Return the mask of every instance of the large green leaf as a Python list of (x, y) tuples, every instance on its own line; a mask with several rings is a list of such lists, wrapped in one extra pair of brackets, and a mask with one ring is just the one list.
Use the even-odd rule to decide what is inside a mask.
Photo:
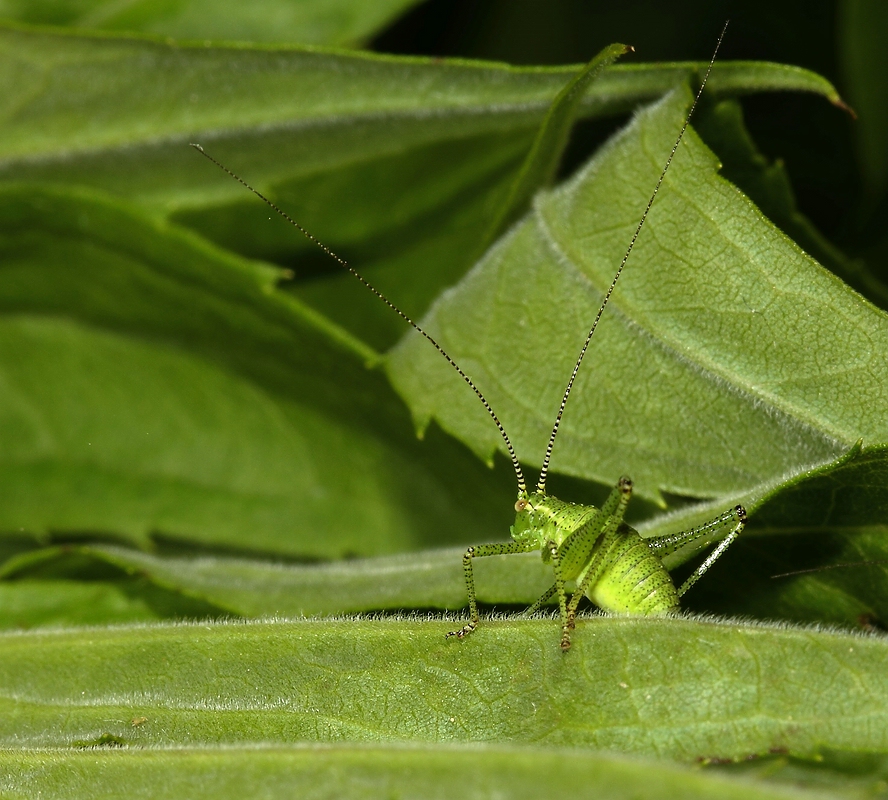
[(122, 4), (114, 0), (1, 0), (0, 17), (35, 24), (47, 24), (115, 31), (136, 31), (183, 39), (294, 42), (305, 44), (349, 46), (357, 44), (373, 35), (418, 0), (252, 0), (248, 4), (237, 0), (138, 0)]
[[(145, 219), (140, 213), (93, 194), (28, 186), (0, 191), (0, 361), (4, 385), (0, 397), (1, 467), (4, 501), (0, 506), (0, 531), (102, 533), (144, 545), (156, 537), (233, 550), (320, 557), (400, 551), (453, 538), (470, 540), (486, 527), (490, 537), (504, 530), (509, 510), (495, 502), (509, 489), (460, 447), (440, 435), (426, 445), (415, 440), (402, 407), (379, 372), (367, 369), (374, 353), (293, 298), (274, 289), (278, 270), (223, 253), (189, 233)], [(472, 497), (460, 499), (466, 478), (476, 487)]]
[[(68, 35), (4, 27), (0, 32), (0, 81), (5, 88), (0, 141), (0, 174), (20, 180), (75, 181), (118, 192), (162, 213), (241, 204), (245, 196), (238, 185), (222, 180), (183, 146), (198, 139), (259, 186), (285, 192), (288, 183), (382, 158), (415, 157), (416, 151), (456, 141), (488, 140), (478, 166), (497, 159), (491, 151), (518, 139), (529, 143), (555, 95), (576, 73), (578, 68), (516, 68), (501, 64), (330, 52), (298, 48), (186, 45), (131, 38)], [(614, 114), (657, 96), (700, 66), (686, 63), (613, 67), (592, 85), (578, 113), (583, 116)], [(838, 103), (838, 96), (829, 82), (805, 70), (773, 64), (736, 62), (717, 65), (710, 84), (714, 96), (789, 89), (817, 92)], [(454, 162), (435, 162), (429, 154), (428, 175), (415, 174), (431, 187), (453, 175)], [(341, 207), (320, 214), (349, 223)], [(462, 169), (464, 186), (477, 180), (477, 173)], [(362, 195), (370, 188), (352, 183), (350, 192)], [(408, 188), (405, 176), (395, 169), (402, 193)], [(312, 217), (303, 218), (312, 230), (322, 234)], [(384, 191), (396, 199), (394, 185)], [(302, 198), (297, 210), (309, 204)]]
[(444, 743), (504, 741), (526, 744), (604, 749), (690, 762), (702, 758), (741, 758), (778, 749), (795, 755), (815, 755), (822, 748), (883, 752), (888, 746), (888, 687), (886, 639), (809, 630), (691, 620), (588, 618), (579, 621), (572, 650), (562, 655), (554, 621), (490, 622), (464, 643), (443, 637), (454, 622), (411, 619), (399, 621), (338, 620), (133, 627), (0, 635), (0, 740), (5, 748), (68, 747), (105, 741), (143, 747), (342, 741)]
[[(870, 446), (888, 439), (888, 318), (828, 273), (769, 223), (747, 199), (717, 174), (718, 162), (691, 130), (682, 144), (600, 326), (574, 388), (555, 449), (553, 469), (609, 483), (622, 473), (633, 475), (639, 494), (656, 498), (660, 491), (703, 497), (760, 491), (835, 459), (861, 438)], [(537, 200), (534, 212), (502, 239), (468, 276), (435, 304), (424, 324), (481, 387), (503, 422), (523, 460), (539, 465), (559, 400), (582, 340), (635, 228), (684, 117), (690, 97), (680, 91), (641, 114), (570, 182)], [(502, 443), (482, 408), (431, 348), (412, 335), (390, 354), (388, 372), (410, 405), (420, 429), (433, 417), (485, 458)]]
[[(403, 330), (387, 309), (377, 307), (301, 236), (277, 219), (269, 223), (267, 209), (185, 146), (194, 140), (277, 200), (320, 239), (350, 259), (412, 314), (421, 314), (443, 288), (458, 280), (478, 257), (553, 98), (577, 73), (578, 67), (516, 68), (494, 63), (407, 58), (288, 47), (209, 46), (0, 28), (0, 83), (5, 89), (5, 112), (0, 108), (0, 178), (85, 184), (123, 195), (159, 215), (170, 215), (226, 247), (295, 268), (301, 297), (377, 348), (391, 347)], [(621, 113), (661, 94), (701, 64), (630, 64), (603, 71), (588, 89), (575, 114), (586, 118)], [(718, 63), (710, 84), (714, 97), (790, 89), (816, 92), (840, 103), (834, 88), (817, 75), (797, 68), (765, 63)], [(309, 280), (332, 271), (333, 280)]]
[[(288, 745), (205, 748), (198, 747), (120, 751), (110, 739), (108, 748), (74, 751), (64, 748), (32, 751), (0, 750), (0, 788), (8, 796), (117, 798), (123, 790), (127, 798), (159, 797), (218, 798), (260, 797), (265, 798), (319, 797), (378, 798), (484, 800), (493, 796), (535, 799), (549, 795), (554, 774), (558, 776), (559, 791), (573, 798), (594, 798), (598, 800), (639, 800), (671, 798), (700, 798), (706, 800), (790, 800), (801, 797), (797, 791), (703, 774), (699, 770), (617, 756), (590, 753), (571, 748), (536, 748), (501, 745), (439, 747), (391, 745)], [(803, 775), (793, 774), (796, 784), (805, 782)]]

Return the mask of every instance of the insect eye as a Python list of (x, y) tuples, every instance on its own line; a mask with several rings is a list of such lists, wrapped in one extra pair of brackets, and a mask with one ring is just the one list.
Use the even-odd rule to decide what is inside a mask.
[(527, 507), (528, 503), (526, 499), (521, 498), (516, 501), (515, 506), (515, 512), (521, 512)]

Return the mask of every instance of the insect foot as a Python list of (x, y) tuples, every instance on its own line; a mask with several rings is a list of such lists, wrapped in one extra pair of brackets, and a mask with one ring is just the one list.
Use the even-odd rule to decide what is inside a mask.
[(461, 640), (474, 631), (476, 627), (476, 623), (470, 622), (458, 630), (449, 632), (444, 636), (447, 638), (455, 637)]

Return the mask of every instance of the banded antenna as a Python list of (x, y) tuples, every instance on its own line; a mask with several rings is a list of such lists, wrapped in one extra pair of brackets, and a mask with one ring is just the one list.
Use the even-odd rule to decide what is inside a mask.
[(565, 389), (546, 450), (537, 486), (538, 492), (545, 493), (545, 485), (554, 444), (569, 395), (593, 335), (631, 253), (685, 133), (709, 77), (727, 28), (730, 21), (726, 21), (699, 89), (645, 209), (642, 215), (619, 267), (605, 295), (583, 345), (570, 378)]
[(526, 495), (526, 483), (514, 448), (500, 420), (482, 393), (472, 380), (450, 356), (436, 340), (371, 284), (342, 258), (315, 237), (268, 198), (206, 152), (200, 144), (192, 143), (190, 145), (219, 168), (259, 198), (284, 219), (297, 229), (311, 242), (316, 245), (327, 255), (337, 262), (355, 277), (367, 288), (431, 343), (471, 388), (477, 396), (497, 427), (504, 441), (516, 475), (519, 495)]

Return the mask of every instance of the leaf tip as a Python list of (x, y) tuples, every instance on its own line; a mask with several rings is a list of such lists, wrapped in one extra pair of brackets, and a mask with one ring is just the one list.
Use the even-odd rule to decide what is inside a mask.
[(847, 104), (837, 93), (829, 98), (831, 103), (835, 106), (849, 114), (849, 115), (853, 120), (857, 120), (858, 116), (855, 110), (848, 104)]
[(420, 414), (415, 414), (413, 419), (415, 432), (417, 437), (420, 441), (424, 440), (427, 431), (431, 421), (431, 414), (424, 412)]

